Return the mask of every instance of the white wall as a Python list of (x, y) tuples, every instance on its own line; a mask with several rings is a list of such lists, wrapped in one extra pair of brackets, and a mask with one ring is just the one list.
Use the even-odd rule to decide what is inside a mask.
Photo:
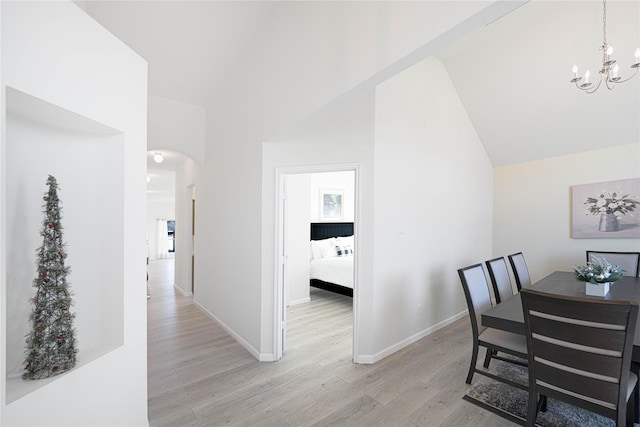
[(303, 303), (310, 302), (309, 281), (309, 265), (310, 255), (309, 232), (310, 215), (309, 206), (314, 193), (310, 193), (312, 175), (306, 174), (292, 174), (285, 177), (286, 198), (285, 203), (285, 228), (284, 232), (285, 264), (284, 284), (285, 288), (285, 300), (288, 306)]
[(466, 306), (456, 269), (488, 259), (491, 254), (492, 200), (492, 166), (446, 71), (438, 60), (432, 58), (423, 61), (381, 84), (376, 91), (375, 189), (374, 201), (375, 223), (374, 271), (373, 344), (372, 362), (390, 353), (465, 314)]
[[(491, 21), (519, 4), (514, 2), (381, 2), (289, 2), (279, 4), (271, 24), (279, 30), (258, 39), (239, 57), (235, 68), (207, 109), (206, 149), (207, 163), (201, 179), (208, 188), (199, 190), (199, 206), (207, 220), (198, 231), (197, 252), (207, 251), (214, 262), (196, 266), (196, 275), (207, 282), (196, 294), (196, 301), (223, 324), (252, 353), (267, 360), (275, 354), (273, 249), (274, 245), (273, 192), (274, 168), (287, 165), (307, 165), (354, 161), (363, 165), (358, 192), (368, 204), (373, 193), (373, 177), (371, 145), (363, 151), (359, 142), (340, 145), (330, 138), (330, 130), (320, 128), (315, 132), (305, 129), (307, 137), (313, 133), (325, 138), (304, 154), (293, 147), (291, 153), (270, 153), (282, 158), (264, 159), (263, 143), (276, 136), (280, 137), (297, 123), (320, 109), (339, 108), (340, 102), (353, 102), (353, 98), (370, 92), (377, 83), (430, 55), (450, 42)], [(370, 284), (372, 259), (373, 234), (363, 232), (360, 255), (363, 267), (361, 280)], [(368, 206), (363, 208), (359, 225), (367, 231), (373, 226), (373, 210)], [(363, 352), (373, 351), (371, 321), (365, 327)], [(360, 314), (370, 319), (371, 297), (362, 298)], [(333, 116), (333, 120), (342, 125), (350, 118)], [(350, 131), (350, 126), (342, 126), (341, 141)], [(210, 245), (215, 240), (223, 241), (225, 245)], [(273, 57), (283, 58), (274, 64)], [(332, 115), (326, 109), (322, 114)]]
[[(145, 189), (147, 85), (147, 67), (145, 61), (102, 28), (71, 2), (1, 2), (0, 7), (2, 18), (1, 86), (2, 90), (2, 122), (1, 209), (3, 243), (9, 227), (14, 225), (9, 207), (21, 205), (30, 211), (35, 202), (28, 202), (35, 192), (41, 198), (43, 182), (49, 169), (60, 176), (61, 196), (66, 203), (64, 223), (70, 258), (76, 262), (72, 287), (77, 286), (77, 328), (82, 335), (78, 366), (68, 373), (43, 381), (7, 380), (8, 358), (7, 323), (22, 322), (18, 317), (7, 318), (6, 296), (17, 291), (17, 282), (9, 283), (6, 270), (8, 253), (3, 251), (0, 281), (2, 293), (2, 314), (0, 380), (1, 384), (0, 425), (27, 425), (147, 425), (145, 246)], [(98, 321), (119, 323), (115, 335), (117, 344), (92, 358), (83, 349), (85, 345), (99, 345), (83, 334), (92, 332), (109, 341), (111, 332), (95, 327)], [(37, 99), (40, 104), (51, 107), (20, 109), (20, 102), (8, 101), (7, 91), (26, 94), (22, 99)], [(28, 238), (12, 242), (14, 253), (33, 255), (32, 241)], [(29, 393), (10, 401), (9, 396), (14, 391), (15, 381), (18, 387), (34, 385)], [(20, 158), (24, 153), (22, 142), (36, 143), (31, 155), (33, 161), (25, 162)], [(111, 260), (110, 271), (104, 265), (89, 272), (86, 264)], [(28, 213), (28, 228), (42, 219), (37, 211)], [(18, 110), (16, 118), (7, 118), (5, 101)], [(22, 171), (7, 167), (11, 161), (21, 161)], [(95, 193), (87, 195), (83, 185), (96, 186)], [(101, 213), (99, 209), (105, 201), (112, 204)], [(110, 150), (102, 159), (96, 152)], [(106, 297), (106, 307), (95, 302)], [(113, 225), (101, 225), (113, 216)], [(22, 173), (29, 175), (29, 180), (17, 178)], [(21, 260), (19, 265), (27, 267), (29, 260)], [(40, 412), (33, 408), (57, 408)], [(98, 318), (92, 317), (91, 310), (99, 313)], [(103, 280), (109, 281), (109, 290)]]
[(505, 256), (519, 251), (523, 252), (533, 281), (537, 281), (553, 271), (572, 271), (574, 265), (586, 263), (585, 250), (640, 251), (640, 238), (608, 239), (571, 239), (571, 186), (640, 177), (640, 143), (599, 150), (500, 167), (494, 170), (494, 195), (493, 256)]
[[(358, 261), (362, 267), (356, 283), (357, 291), (369, 288), (372, 280), (369, 275), (371, 250), (373, 244), (371, 206), (372, 202), (374, 115), (374, 93), (369, 92), (315, 116), (309, 120), (301, 127), (292, 132), (264, 145), (263, 150), (263, 183), (262, 214), (263, 250), (266, 254), (262, 265), (264, 277), (273, 277), (276, 250), (274, 238), (276, 231), (275, 181), (273, 178), (277, 171), (281, 173), (306, 173), (335, 171), (359, 168), (356, 177), (359, 199), (356, 203), (356, 246)], [(274, 280), (270, 280), (264, 290), (269, 293), (263, 300), (264, 311), (262, 317), (263, 346), (273, 346), (275, 338), (273, 334), (276, 316), (273, 305), (276, 293)], [(362, 291), (358, 300), (360, 309), (355, 312), (356, 322), (362, 317), (361, 337), (370, 337), (371, 331), (367, 329), (370, 324), (370, 292)], [(359, 347), (370, 345), (366, 338)], [(266, 361), (272, 355), (267, 352), (263, 357)], [(356, 348), (356, 358), (361, 350)]]
[(338, 172), (311, 174), (310, 190), (311, 194), (310, 201), (310, 218), (311, 222), (316, 222), (320, 221), (320, 191), (324, 189), (337, 190), (343, 193), (343, 219), (340, 221), (349, 222), (353, 222), (355, 215), (355, 199), (354, 176), (352, 171), (346, 171), (342, 172)]
[[(197, 235), (198, 227), (201, 218), (204, 222), (206, 218), (198, 216), (198, 208), (197, 197), (198, 189), (202, 188), (198, 182), (199, 166), (195, 161), (189, 159), (184, 162), (176, 172), (176, 179), (175, 214), (176, 226), (175, 279), (175, 285), (183, 294), (191, 294), (192, 273), (192, 269), (191, 265), (192, 261), (193, 245), (192, 228), (192, 200), (196, 199), (195, 231)], [(196, 257), (195, 262), (210, 262), (207, 258), (208, 252), (202, 252), (202, 259)], [(204, 287), (206, 282), (202, 282)]]

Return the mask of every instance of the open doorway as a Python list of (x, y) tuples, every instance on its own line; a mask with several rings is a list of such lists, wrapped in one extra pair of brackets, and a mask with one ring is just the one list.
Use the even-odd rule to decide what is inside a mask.
[[(279, 174), (279, 190), (281, 202), (278, 207), (279, 237), (278, 293), (280, 320), (276, 323), (283, 326), (277, 333), (277, 359), (281, 359), (287, 350), (289, 341), (297, 346), (307, 347), (310, 352), (322, 347), (323, 339), (334, 348), (340, 348), (353, 359), (356, 341), (355, 315), (354, 311), (357, 294), (355, 284), (357, 255), (355, 245), (356, 178), (357, 168), (329, 168), (329, 170), (302, 171)], [(305, 351), (305, 348), (296, 347), (296, 351)]]
[[(174, 263), (174, 275), (171, 280), (176, 290), (186, 295), (193, 294), (194, 283), (195, 247), (195, 164), (187, 156), (171, 151), (161, 150), (148, 151), (147, 166), (147, 215), (148, 257), (151, 262), (160, 259), (171, 259)], [(159, 156), (162, 160), (158, 163)]]

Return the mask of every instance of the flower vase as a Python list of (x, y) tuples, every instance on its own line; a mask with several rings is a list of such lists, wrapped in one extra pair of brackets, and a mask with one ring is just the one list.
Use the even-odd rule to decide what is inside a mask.
[(598, 230), (601, 232), (611, 232), (620, 230), (620, 226), (618, 218), (615, 214), (611, 213), (602, 213), (600, 216), (599, 226)]
[(586, 287), (585, 289), (586, 295), (591, 296), (596, 296), (603, 297), (607, 295), (609, 291), (610, 286), (611, 282), (599, 283), (596, 284), (588, 282), (585, 282)]

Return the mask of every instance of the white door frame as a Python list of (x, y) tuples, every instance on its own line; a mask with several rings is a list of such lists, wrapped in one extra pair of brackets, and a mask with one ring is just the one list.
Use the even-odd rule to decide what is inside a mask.
[(196, 193), (195, 184), (187, 186), (187, 193), (188, 198), (188, 240), (189, 244), (188, 249), (189, 254), (187, 264), (188, 262), (188, 288), (193, 296), (195, 292), (195, 237), (195, 207)]
[(354, 196), (355, 200), (354, 225), (354, 281), (353, 298), (352, 361), (359, 360), (359, 300), (359, 289), (360, 291), (358, 270), (359, 258), (358, 254), (359, 240), (358, 225), (360, 221), (360, 163), (345, 163), (342, 164), (290, 167), (277, 168), (276, 170), (275, 233), (274, 286), (274, 319), (273, 324), (274, 338), (275, 360), (281, 360), (283, 355), (284, 335), (283, 330), (286, 311), (283, 266), (285, 261), (284, 246), (284, 213), (283, 208), (285, 196), (285, 179), (287, 175), (350, 171), (354, 171)]

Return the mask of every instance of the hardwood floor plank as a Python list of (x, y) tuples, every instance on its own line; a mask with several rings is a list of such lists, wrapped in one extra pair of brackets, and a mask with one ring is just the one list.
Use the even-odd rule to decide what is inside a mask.
[(192, 298), (183, 296), (173, 288), (173, 260), (160, 260), (149, 263), (148, 338), (148, 398), (150, 426), (263, 426), (286, 427), (331, 426), (379, 426), (410, 427), (444, 425), (469, 426), (505, 426), (514, 424), (461, 399), (468, 386), (464, 383), (471, 351), (471, 333), (468, 319), (463, 319), (434, 333), (372, 365), (357, 365), (352, 362), (352, 298), (312, 288), (311, 302), (289, 307), (287, 313), (287, 349), (282, 360), (274, 363), (259, 362), (193, 303)]
[(323, 419), (312, 425), (316, 427), (351, 426), (368, 425), (362, 422), (364, 416), (374, 410), (380, 404), (374, 399), (366, 395), (355, 398), (347, 403), (347, 404), (340, 407)]

